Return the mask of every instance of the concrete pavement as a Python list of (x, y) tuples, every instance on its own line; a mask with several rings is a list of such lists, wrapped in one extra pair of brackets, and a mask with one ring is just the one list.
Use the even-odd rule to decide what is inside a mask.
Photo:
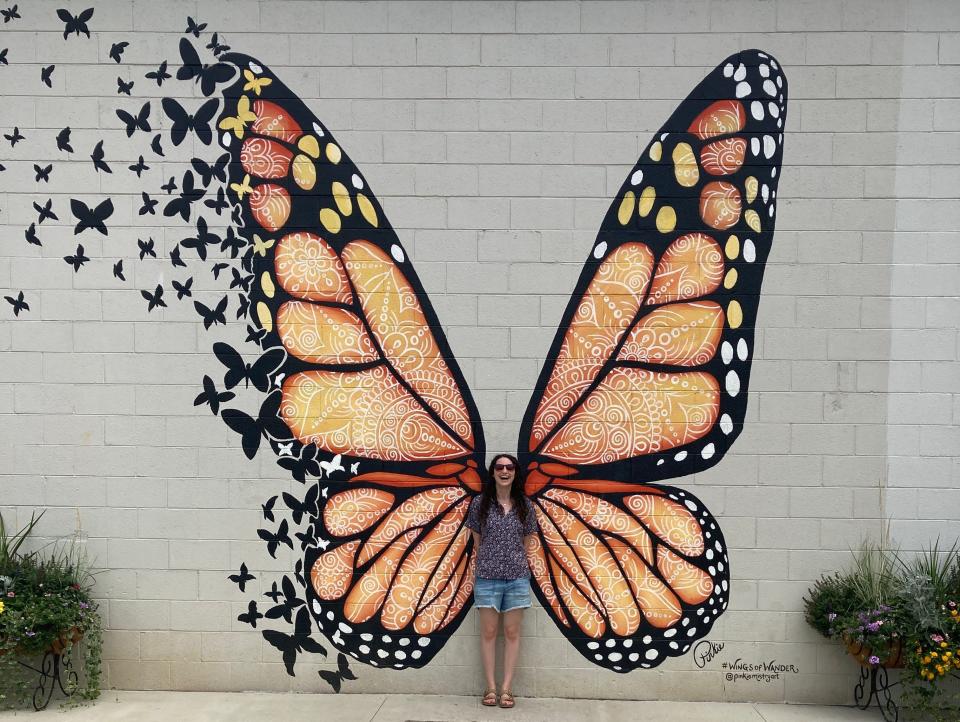
[(199, 692), (106, 691), (95, 704), (64, 711), (51, 708), (43, 712), (0, 712), (0, 719), (60, 720), (66, 722), (168, 722), (175, 720), (206, 722), (253, 722), (258, 720), (303, 719), (321, 722), (439, 722), (633, 722), (640, 720), (655, 722), (871, 722), (881, 719), (876, 708), (864, 712), (850, 707), (775, 704), (583, 700), (539, 698), (531, 699), (519, 698), (513, 711), (482, 707), (476, 697), (429, 695), (219, 693)]

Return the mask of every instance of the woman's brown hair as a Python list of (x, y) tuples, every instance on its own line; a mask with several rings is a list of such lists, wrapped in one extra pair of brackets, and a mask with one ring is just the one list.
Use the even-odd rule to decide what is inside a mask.
[(519, 462), (516, 457), (508, 454), (497, 454), (492, 458), (488, 470), (487, 478), (482, 490), (479, 514), (481, 529), (485, 525), (488, 513), (496, 498), (496, 483), (494, 475), (494, 467), (499, 459), (508, 459), (514, 466), (514, 478), (511, 488), (511, 498), (518, 515), (521, 525), (525, 524), (528, 512), (526, 497), (524, 493), (524, 481)]

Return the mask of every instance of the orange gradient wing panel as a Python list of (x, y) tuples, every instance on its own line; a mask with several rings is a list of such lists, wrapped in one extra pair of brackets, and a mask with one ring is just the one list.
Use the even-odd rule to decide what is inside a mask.
[(719, 462), (743, 427), (763, 271), (772, 241), (786, 109), (786, 79), (775, 59), (753, 49), (727, 58), (694, 89), (650, 142), (610, 206), (551, 349), (524, 418), (519, 445), (541, 529), (530, 561), (540, 602), (585, 657), (616, 672), (655, 666), (668, 657), (685, 653), (728, 605), (729, 560), (720, 528), (702, 503), (689, 492), (653, 483), (702, 471)]
[(250, 317), (265, 355), (282, 353), (283, 364), (273, 376), (276, 413), (292, 439), (270, 439), (282, 463), (317, 475), (317, 513), (303, 536), (303, 567), (309, 608), (318, 627), (337, 648), (373, 666), (402, 668), (426, 665), (461, 622), (470, 605), (473, 583), (472, 538), (465, 526), (466, 509), (480, 488), (478, 469), (483, 462), (483, 441), (477, 411), (412, 264), (362, 175), (329, 132), (271, 71), (248, 57), (234, 54), (222, 59), (239, 65), (242, 77), (224, 92), (225, 110), (218, 121), (222, 144), (231, 153), (229, 197), (239, 205), (241, 232), (251, 243), (245, 260), (252, 278), (249, 296)]

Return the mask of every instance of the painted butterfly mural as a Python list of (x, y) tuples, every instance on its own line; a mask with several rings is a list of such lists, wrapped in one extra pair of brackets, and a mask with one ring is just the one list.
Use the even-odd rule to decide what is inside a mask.
[[(171, 282), (178, 302), (188, 299), (209, 331), (234, 316), (247, 325), (247, 342), (260, 350), (253, 360), (221, 341), (210, 356), (225, 368), (222, 392), (208, 374), (193, 405), (205, 405), (237, 434), (247, 458), (269, 448), (304, 490), (303, 496), (282, 492), (262, 503), (263, 518), (277, 526), (255, 530), (272, 558), (283, 547), (300, 549), (294, 571), (263, 595), (274, 603), (261, 613), (252, 599), (237, 619), (257, 630), (279, 652), (291, 676), (299, 653), (327, 654), (313, 637), (316, 627), (338, 649), (337, 670), (319, 673), (336, 691), (354, 677), (347, 658), (382, 668), (419, 668), (429, 663), (467, 616), (472, 600), (474, 547), (464, 519), (471, 499), (480, 492), (486, 451), (480, 415), (415, 269), (366, 180), (320, 120), (264, 63), (221, 46), (213, 33), (214, 63), (204, 64), (188, 38), (180, 38), (177, 81), (193, 81), (206, 99), (188, 110), (172, 97), (160, 100), (174, 148), (191, 135), (220, 154), (216, 161), (193, 158), (189, 171), (159, 187), (169, 196), (162, 213), (196, 228), (169, 253), (173, 266), (184, 267), (181, 245), (203, 262), (218, 247), (225, 260), (212, 263), (214, 280), (230, 267), (230, 292), (208, 304), (193, 298), (193, 278)], [(616, 672), (655, 667), (705, 636), (730, 602), (730, 560), (720, 525), (693, 493), (661, 483), (704, 470), (719, 462), (743, 428), (763, 268), (772, 242), (787, 103), (787, 80), (773, 56), (749, 49), (724, 60), (697, 85), (651, 140), (615, 195), (574, 289), (522, 420), (517, 448), (540, 527), (530, 554), (532, 586), (546, 614), (586, 660)], [(111, 199), (92, 205), (72, 198), (77, 234), (87, 231), (106, 235)], [(128, 137), (151, 130), (147, 108), (118, 114)], [(256, 415), (228, 407), (243, 385), (260, 396)], [(140, 291), (149, 311), (167, 307), (162, 283)], [(199, 214), (229, 210), (229, 224), (221, 238)], [(101, 139), (91, 155), (96, 171), (111, 173)], [(242, 591), (255, 577), (245, 564), (228, 579)], [(17, 316), (31, 309), (22, 291), (6, 298)], [(78, 273), (90, 261), (79, 244), (75, 255), (63, 257)], [(139, 257), (158, 257), (151, 239), (138, 241)], [(166, 59), (146, 79), (171, 79)], [(258, 622), (287, 623), (293, 633), (258, 628)], [(66, 127), (56, 138), (58, 149), (72, 152)], [(36, 223), (57, 218), (48, 199)], [(198, 37), (206, 26), (190, 19), (185, 34)], [(122, 258), (113, 265), (113, 276), (125, 282)], [(149, 172), (142, 155), (130, 173)], [(149, 145), (162, 158), (161, 132)], [(92, 19), (92, 8), (68, 21)], [(26, 242), (40, 244), (32, 224)], [(14, 128), (11, 145), (25, 138)]]
[[(691, 92), (650, 142), (618, 191), (577, 282), (522, 422), (517, 450), (540, 526), (530, 557), (533, 589), (547, 614), (585, 659), (617, 672), (653, 667), (685, 652), (708, 631), (729, 603), (730, 563), (721, 528), (691, 492), (657, 483), (707, 469), (721, 459), (743, 428), (761, 279), (772, 239), (787, 97), (786, 77), (773, 57), (753, 49), (728, 57)], [(480, 492), (486, 452), (481, 418), (415, 270), (366, 180), (328, 130), (268, 67), (243, 54), (227, 53), (217, 59), (240, 69), (239, 78), (223, 92), (224, 109), (217, 122), (221, 144), (230, 154), (229, 192), (240, 205), (239, 230), (253, 245), (249, 306), (272, 382), (258, 418), (225, 414), (251, 458), (264, 437), (281, 459), (319, 477), (301, 563), (307, 606), (319, 628), (338, 649), (363, 663), (397, 669), (426, 666), (464, 619), (472, 604), (472, 542), (465, 521), (470, 500)], [(341, 480), (325, 479), (320, 463), (351, 471)]]

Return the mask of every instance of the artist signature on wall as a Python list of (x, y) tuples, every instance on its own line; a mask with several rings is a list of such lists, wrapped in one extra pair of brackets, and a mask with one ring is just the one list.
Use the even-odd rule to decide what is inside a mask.
[[(782, 674), (798, 674), (800, 671), (797, 665), (779, 662), (774, 659), (753, 662), (745, 661), (741, 656), (731, 662), (723, 661), (720, 666), (725, 672), (725, 679), (729, 682), (744, 680), (770, 683), (780, 679)], [(696, 645), (693, 650), (693, 659), (697, 667), (702, 669), (718, 655), (724, 648), (724, 643), (713, 642), (708, 640), (703, 640)]]

